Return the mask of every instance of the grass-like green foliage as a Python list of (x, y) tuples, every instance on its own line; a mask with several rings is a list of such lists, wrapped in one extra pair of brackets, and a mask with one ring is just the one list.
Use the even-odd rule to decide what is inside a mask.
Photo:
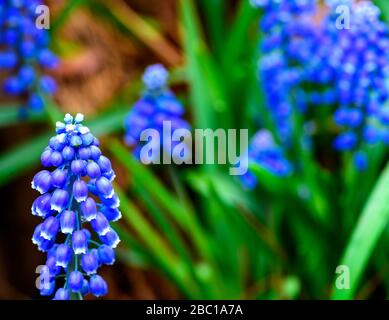
[[(102, 138), (102, 145), (113, 157), (115, 166), (121, 166), (131, 180), (127, 185), (116, 186), (125, 222), (117, 227), (124, 244), (120, 248), (120, 258), (125, 262), (140, 268), (153, 268), (169, 279), (185, 298), (210, 299), (258, 299), (333, 298), (337, 299), (366, 298), (371, 296), (369, 279), (380, 274), (380, 290), (389, 296), (389, 278), (385, 272), (389, 261), (389, 167), (383, 170), (389, 154), (380, 147), (368, 147), (370, 165), (367, 171), (360, 173), (353, 168), (350, 154), (344, 154), (336, 161), (340, 164), (335, 171), (324, 169), (313, 155), (301, 149), (295, 151), (302, 164), (302, 170), (288, 178), (277, 178), (252, 163), (250, 169), (258, 176), (259, 186), (255, 191), (245, 191), (239, 181), (228, 175), (227, 168), (215, 166), (167, 167), (145, 166), (137, 162), (115, 133), (122, 133), (124, 117), (140, 92), (128, 90), (112, 102), (111, 106), (87, 123), (93, 133)], [(180, 0), (178, 4), (179, 18), (177, 22), (182, 30), (182, 54), (185, 65), (172, 65), (174, 61), (161, 61), (171, 65), (173, 79), (189, 83), (189, 92), (183, 99), (193, 119), (192, 124), (194, 128), (248, 128), (252, 134), (257, 129), (254, 116), (260, 114), (263, 122), (271, 128), (265, 111), (263, 95), (256, 76), (257, 46), (258, 40), (257, 23), (260, 13), (251, 7), (248, 0), (240, 0), (234, 14), (227, 14), (229, 1), (217, 0)], [(133, 23), (126, 22), (126, 13), (115, 7), (114, 2), (73, 0), (69, 2), (53, 22), (53, 42), (60, 41), (56, 34), (75, 10), (84, 9), (90, 10), (105, 23), (110, 23), (126, 36), (135, 38), (151, 50), (155, 50), (152, 40), (167, 41), (159, 30), (144, 17), (137, 16)], [(0, 185), (4, 185), (39, 165), (39, 157), (53, 130), (49, 130), (31, 138), (0, 155)], [(32, 117), (29, 122), (48, 123), (51, 128), (54, 121), (61, 118), (60, 108), (48, 100), (46, 115)], [(347, 265), (350, 270), (350, 290), (335, 289), (337, 265)], [(0, 111), (0, 127), (12, 127), (17, 121), (17, 107), (2, 107)], [(385, 17), (389, 19), (388, 0), (381, 0), (376, 2), (381, 6)], [(139, 83), (127, 87), (139, 88)], [(123, 96), (131, 100), (123, 102)], [(161, 59), (170, 57), (162, 54)]]

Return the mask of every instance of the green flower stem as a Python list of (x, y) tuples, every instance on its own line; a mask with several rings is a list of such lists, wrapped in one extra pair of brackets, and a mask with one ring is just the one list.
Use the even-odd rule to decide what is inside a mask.
[(326, 191), (322, 182), (322, 173), (319, 166), (316, 163), (311, 150), (304, 148), (303, 143), (303, 138), (307, 135), (304, 131), (304, 123), (302, 117), (295, 111), (294, 119), (295, 126), (294, 143), (296, 147), (297, 153), (296, 155), (301, 164), (301, 177), (303, 181), (305, 181), (310, 192), (309, 204), (313, 217), (324, 226), (328, 227), (331, 222), (330, 212), (328, 200), (326, 195)]
[[(22, 121), (20, 117), (20, 106), (14, 105), (11, 106), (0, 104), (0, 128), (4, 127), (8, 127), (19, 123)], [(40, 113), (35, 113), (31, 112), (28, 117), (27, 121), (30, 122), (38, 122), (46, 120), (46, 118), (44, 114)]]

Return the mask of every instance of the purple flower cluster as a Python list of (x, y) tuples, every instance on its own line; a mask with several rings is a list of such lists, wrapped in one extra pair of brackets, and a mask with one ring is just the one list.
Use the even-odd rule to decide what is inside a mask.
[[(334, 122), (345, 130), (334, 141), (335, 148), (342, 151), (347, 150), (358, 150), (362, 143), (373, 144), (381, 142), (389, 144), (389, 85), (388, 81), (389, 75), (389, 28), (380, 18), (380, 10), (370, 1), (355, 2), (350, 0), (346, 1), (331, 1), (330, 13), (324, 22), (324, 37), (322, 41), (324, 48), (331, 48), (323, 58), (322, 67), (329, 75), (329, 82), (332, 87), (337, 108), (334, 114)], [(345, 17), (343, 22), (335, 10), (339, 3), (348, 9), (349, 17)]]
[(274, 121), (278, 136), (286, 147), (290, 146), (295, 129), (296, 112), (300, 112), (303, 122), (307, 120), (309, 107), (328, 107), (333, 111), (335, 124), (338, 125), (340, 133), (334, 141), (334, 149), (341, 151), (353, 151), (355, 155), (355, 164), (358, 169), (364, 169), (368, 159), (362, 150), (364, 144), (389, 143), (389, 64), (389, 33), (388, 26), (380, 20), (380, 10), (371, 1), (327, 0), (328, 12), (320, 24), (314, 19), (316, 0), (252, 0), (252, 4), (263, 9), (263, 16), (260, 29), (264, 34), (264, 39), (261, 44), (262, 57), (259, 64), (261, 80), (263, 84), (268, 107)]
[[(260, 30), (264, 35), (261, 45), (261, 58), (259, 62), (259, 77), (263, 83), (267, 106), (276, 128), (277, 135), (284, 146), (290, 147), (294, 130), (294, 117), (295, 109), (302, 112), (306, 110), (309, 97), (302, 91), (296, 93), (296, 88), (306, 81), (306, 68), (315, 50), (316, 44), (316, 32), (312, 25), (311, 17), (315, 11), (316, 0), (310, 0), (303, 1), (293, 0), (252, 0), (253, 5), (263, 9), (263, 15), (260, 25)], [(296, 96), (297, 104), (294, 104), (294, 95)]]
[[(248, 153), (248, 157), (249, 163), (254, 163), (261, 167), (272, 174), (279, 177), (285, 177), (291, 174), (293, 170), (291, 163), (286, 159), (282, 149), (275, 144), (272, 134), (266, 130), (260, 130), (255, 134), (250, 143)], [(251, 189), (255, 188), (257, 184), (257, 179), (254, 173), (249, 171), (241, 177), (241, 181), (246, 188)]]
[(56, 67), (58, 63), (58, 58), (48, 49), (49, 41), (49, 36), (46, 30), (38, 29), (36, 25), (36, 20), (38, 16), (35, 9), (44, 2), (40, 0), (0, 0), (0, 73), (4, 74), (4, 80), (1, 84), (1, 90), (7, 95), (11, 97), (17, 97), (23, 100), (22, 112), (25, 113), (29, 110), (34, 111), (39, 111), (43, 110), (44, 104), (43, 95), (52, 95), (56, 89), (56, 84), (52, 77), (43, 74), (45, 71)]
[(183, 107), (174, 94), (169, 89), (167, 85), (168, 75), (168, 71), (160, 64), (148, 66), (145, 71), (143, 77), (143, 81), (146, 89), (141, 97), (135, 104), (125, 119), (125, 131), (126, 129), (125, 140), (126, 144), (134, 149), (134, 154), (139, 158), (141, 149), (143, 145), (141, 141), (141, 135), (144, 130), (149, 129), (153, 129), (157, 130), (160, 136), (160, 146), (169, 146), (167, 150), (161, 150), (171, 155), (176, 143), (164, 143), (163, 138), (172, 140), (172, 136), (164, 136), (163, 131), (163, 126), (164, 122), (168, 122), (171, 127), (171, 132), (177, 129), (190, 129), (190, 125), (183, 119), (184, 111)]
[(56, 129), (57, 135), (51, 138), (48, 146), (42, 154), (41, 161), (44, 167), (56, 167), (53, 171), (43, 170), (36, 174), (32, 182), (32, 188), (42, 193), (32, 204), (32, 214), (42, 218), (43, 222), (36, 227), (32, 239), (40, 251), (47, 252), (47, 260), (42, 272), (41, 294), (46, 296), (53, 294), (56, 287), (56, 282), (61, 281), (61, 274), (65, 275), (63, 286), (56, 291), (54, 298), (59, 299), (80, 298), (88, 293), (99, 297), (105, 295), (108, 290), (107, 285), (103, 278), (97, 274), (97, 270), (102, 264), (111, 265), (115, 262), (114, 249), (120, 241), (117, 234), (110, 225), (110, 221), (117, 221), (121, 216), (119, 209), (119, 200), (112, 185), (115, 175), (109, 159), (103, 156), (99, 146), (99, 142), (82, 122), (84, 117), (80, 113), (73, 117), (67, 113), (63, 122), (57, 122)]

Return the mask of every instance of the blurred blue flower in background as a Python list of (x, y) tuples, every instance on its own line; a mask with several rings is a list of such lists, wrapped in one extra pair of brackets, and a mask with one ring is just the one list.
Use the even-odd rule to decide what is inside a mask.
[[(296, 112), (307, 113), (310, 107), (319, 107), (328, 106), (334, 109), (334, 121), (341, 129), (333, 144), (336, 150), (358, 152), (364, 144), (389, 143), (389, 85), (387, 80), (389, 76), (389, 34), (387, 25), (380, 18), (380, 9), (370, 1), (336, 0), (326, 1), (328, 11), (320, 24), (315, 16), (316, 1), (312, 0), (297, 1), (267, 0), (253, 0), (251, 4), (263, 9), (263, 17), (261, 21), (260, 29), (264, 34), (264, 39), (261, 44), (261, 58), (259, 62), (259, 76), (264, 87), (266, 102), (277, 131), (277, 137), (285, 148), (292, 145), (292, 138), (296, 128)], [(363, 161), (355, 161), (356, 167), (361, 170), (367, 163), (366, 155)], [(338, 10), (339, 6), (348, 7), (349, 16), (341, 16), (342, 12)], [(305, 116), (301, 118), (304, 123), (309, 120)], [(360, 154), (354, 158), (362, 159)]]
[(0, 72), (6, 75), (0, 89), (7, 95), (11, 97), (17, 97), (23, 99), (22, 115), (26, 115), (28, 110), (36, 112), (42, 111), (44, 107), (44, 96), (53, 94), (56, 89), (56, 84), (52, 77), (45, 75), (45, 71), (56, 67), (58, 63), (58, 59), (48, 48), (50, 40), (47, 30), (39, 29), (36, 26), (36, 8), (44, 2), (40, 0), (0, 0)]
[[(312, 26), (311, 18), (315, 12), (316, 6), (316, 0), (301, 1), (295, 0), (282, 1), (274, 0), (263, 1), (259, 0), (252, 0), (253, 5), (263, 9), (263, 16), (260, 23), (260, 32), (264, 32), (264, 37), (260, 45), (261, 55), (259, 63), (259, 75), (265, 94), (267, 106), (275, 125), (278, 138), (285, 147), (291, 147), (295, 122), (293, 115), (295, 110), (292, 92), (306, 80), (306, 69), (316, 47), (316, 30)], [(299, 94), (297, 98), (298, 103), (296, 107), (298, 111), (304, 112), (308, 103), (309, 96), (305, 94)]]
[[(373, 144), (380, 142), (388, 143), (387, 137), (389, 133), (389, 107), (388, 103), (389, 91), (389, 84), (386, 82), (389, 76), (389, 31), (387, 26), (380, 18), (380, 9), (370, 1), (329, 1), (330, 13), (324, 21), (322, 45), (328, 53), (323, 55), (322, 68), (329, 71), (329, 81), (333, 87), (337, 109), (334, 115), (334, 122), (345, 130), (334, 140), (334, 145), (337, 150), (358, 150), (362, 143)], [(350, 14), (349, 25), (343, 24), (339, 25), (339, 14), (335, 10), (338, 4), (348, 5)]]
[(160, 64), (156, 64), (146, 68), (143, 77), (143, 81), (145, 86), (145, 90), (141, 98), (135, 104), (125, 119), (125, 140), (126, 144), (134, 149), (134, 154), (139, 158), (141, 149), (144, 144), (141, 140), (141, 135), (144, 130), (149, 129), (154, 129), (158, 131), (161, 137), (160, 146), (170, 146), (162, 150), (168, 154), (172, 154), (172, 150), (174, 149), (175, 143), (168, 143), (164, 144), (163, 138), (171, 140), (172, 135), (166, 136), (163, 135), (163, 126), (164, 122), (170, 122), (172, 132), (176, 129), (190, 129), (190, 125), (183, 119), (184, 111), (183, 107), (174, 94), (169, 90), (167, 82), (169, 74), (167, 70)]
[[(42, 154), (41, 161), (44, 167), (57, 167), (54, 171), (43, 170), (36, 174), (32, 182), (32, 187), (41, 193), (32, 205), (32, 214), (40, 217), (45, 220), (36, 227), (32, 239), (33, 243), (37, 245), (39, 250), (48, 253), (43, 276), (44, 281), (41, 285), (41, 294), (46, 296), (53, 294), (58, 276), (64, 271), (65, 279), (63, 288), (57, 289), (54, 299), (70, 299), (74, 293), (79, 298), (88, 293), (98, 296), (105, 295), (108, 290), (106, 282), (96, 274), (98, 268), (104, 264), (110, 265), (114, 263), (115, 257), (114, 249), (120, 241), (118, 235), (110, 226), (110, 222), (120, 220), (119, 200), (113, 189), (112, 182), (115, 177), (110, 161), (101, 153), (98, 141), (82, 123), (84, 116), (78, 113), (75, 118), (67, 114), (63, 122), (57, 122), (57, 135), (50, 139), (49, 145)], [(91, 232), (87, 228), (87, 222), (100, 240), (93, 240)], [(60, 244), (56, 243), (57, 238)]]
[(354, 159), (353, 157), (355, 167), (360, 171), (362, 171), (366, 170), (368, 165), (368, 161), (366, 153), (363, 151), (357, 151), (354, 155)]
[[(276, 144), (270, 131), (266, 130), (260, 130), (255, 134), (250, 143), (248, 153), (248, 162), (256, 164), (275, 176), (281, 177), (285, 177), (291, 174), (293, 170), (291, 163), (286, 159), (282, 149), (278, 146)], [(244, 186), (248, 189), (252, 189), (256, 187), (257, 183), (257, 179), (254, 173), (250, 170), (240, 178)]]

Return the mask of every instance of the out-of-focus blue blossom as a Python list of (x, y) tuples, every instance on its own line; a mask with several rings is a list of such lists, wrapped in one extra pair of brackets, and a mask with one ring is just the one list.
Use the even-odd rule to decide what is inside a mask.
[[(278, 146), (276, 144), (270, 132), (266, 130), (260, 130), (255, 134), (250, 143), (248, 153), (248, 162), (257, 164), (272, 174), (281, 177), (285, 177), (291, 174), (293, 170), (291, 163), (286, 159), (282, 149)], [(246, 188), (251, 189), (255, 188), (257, 184), (257, 179), (253, 172), (249, 171), (240, 178)]]
[(57, 57), (48, 49), (49, 41), (49, 36), (47, 30), (36, 28), (36, 21), (37, 17), (36, 8), (44, 2), (40, 0), (0, 0), (0, 73), (4, 75), (0, 84), (0, 89), (5, 94), (11, 97), (17, 97), (24, 100), (21, 110), (24, 114), (29, 110), (37, 112), (42, 111), (44, 106), (43, 97), (46, 95), (52, 95), (56, 89), (55, 81), (49, 75), (44, 75), (45, 71), (55, 68), (58, 63)]
[(304, 11), (313, 9), (316, 4), (316, 0), (290, 0), (292, 1), (284, 0), (250, 0), (251, 5), (254, 7), (259, 8), (266, 9), (273, 8), (271, 9), (280, 8), (285, 9), (290, 13), (301, 13)]
[[(327, 53), (322, 55), (321, 69), (326, 71), (329, 76), (327, 81), (333, 88), (337, 109), (334, 116), (334, 122), (345, 130), (334, 142), (335, 149), (344, 150), (357, 150), (362, 142), (372, 144), (385, 141), (385, 133), (389, 132), (389, 124), (388, 120), (389, 108), (387, 104), (389, 95), (389, 84), (386, 82), (389, 76), (389, 30), (386, 24), (380, 20), (380, 10), (370, 1), (343, 1), (339, 0), (327, 2), (330, 7), (330, 13), (324, 22), (322, 43), (323, 51)], [(348, 6), (350, 15), (343, 21), (336, 9), (339, 5)]]
[(357, 169), (357, 170), (362, 171), (366, 170), (366, 169), (368, 165), (368, 161), (366, 153), (363, 151), (359, 151), (354, 154), (354, 164)]
[(334, 148), (340, 151), (345, 151), (353, 149), (357, 144), (358, 138), (355, 132), (349, 131), (342, 133), (339, 135), (337, 137), (334, 141)]
[[(190, 129), (190, 125), (183, 119), (184, 109), (182, 105), (178, 100), (172, 91), (170, 91), (167, 84), (168, 76), (168, 72), (160, 63), (146, 68), (143, 77), (143, 81), (145, 86), (145, 90), (141, 98), (135, 104), (125, 119), (125, 131), (126, 129), (125, 140), (126, 144), (135, 149), (134, 153), (139, 159), (141, 147), (145, 144), (141, 140), (141, 135), (144, 130), (149, 129), (153, 129), (157, 130), (161, 139), (159, 142), (163, 152), (171, 155), (174, 148), (177, 143), (164, 143), (163, 138), (167, 139), (171, 141), (173, 131), (177, 129)], [(163, 122), (171, 124), (171, 135), (167, 136), (163, 134)], [(189, 154), (189, 149), (183, 152), (187, 155)]]
[(168, 78), (169, 76), (168, 72), (163, 65), (159, 64), (155, 64), (157, 65), (152, 65), (147, 68), (144, 73), (142, 78), (145, 86), (148, 91), (151, 92), (157, 92), (163, 90), (167, 85)]
[(337, 10), (338, 7), (343, 5), (348, 6), (352, 5), (352, 4), (354, 0), (325, 0), (325, 4), (332, 10)]
[[(34, 202), (32, 206), (32, 214), (40, 217), (45, 220), (36, 227), (32, 239), (33, 243), (37, 245), (39, 250), (47, 253), (45, 281), (41, 289), (42, 295), (49, 295), (53, 293), (55, 284), (59, 282), (58, 275), (65, 274), (64, 284), (55, 292), (55, 299), (69, 299), (74, 292), (79, 298), (89, 292), (97, 296), (107, 294), (107, 285), (101, 277), (96, 275), (97, 270), (102, 264), (112, 265), (115, 260), (114, 249), (120, 241), (118, 236), (109, 223), (120, 219), (119, 200), (113, 189), (112, 185), (115, 175), (110, 162), (101, 152), (99, 148), (99, 142), (82, 122), (84, 117), (80, 113), (73, 117), (67, 113), (63, 122), (57, 122), (56, 129), (56, 136), (50, 139), (49, 144), (42, 154), (41, 160), (44, 167), (57, 167), (53, 171), (43, 170), (36, 174), (32, 182), (32, 187), (42, 194)], [(96, 239), (92, 239), (91, 233), (88, 229), (93, 230)]]
[(263, 39), (260, 45), (261, 57), (259, 64), (259, 75), (265, 94), (267, 106), (275, 125), (278, 137), (285, 147), (291, 146), (294, 127), (294, 111), (305, 112), (310, 98), (304, 91), (296, 92), (297, 88), (307, 80), (306, 69), (313, 54), (316, 49), (316, 29), (311, 26), (313, 22), (311, 18), (315, 12), (316, 0), (252, 0), (253, 5), (263, 9), (263, 15), (260, 25), (260, 30), (263, 34)]
[[(264, 35), (264, 39), (261, 44), (262, 57), (259, 63), (260, 77), (263, 84), (267, 105), (274, 121), (279, 139), (287, 148), (291, 143), (291, 138), (294, 133), (296, 122), (296, 111), (303, 113), (313, 106), (327, 106), (334, 109), (334, 121), (342, 130), (333, 143), (336, 150), (358, 152), (362, 144), (389, 143), (389, 82), (389, 33), (387, 25), (380, 18), (380, 10), (371, 1), (327, 0), (328, 12), (320, 24), (312, 18), (315, 11), (315, 1), (311, 0), (292, 1), (276, 0), (251, 0), (253, 5), (263, 9), (263, 17), (260, 28)], [(308, 121), (303, 115), (302, 121)]]

